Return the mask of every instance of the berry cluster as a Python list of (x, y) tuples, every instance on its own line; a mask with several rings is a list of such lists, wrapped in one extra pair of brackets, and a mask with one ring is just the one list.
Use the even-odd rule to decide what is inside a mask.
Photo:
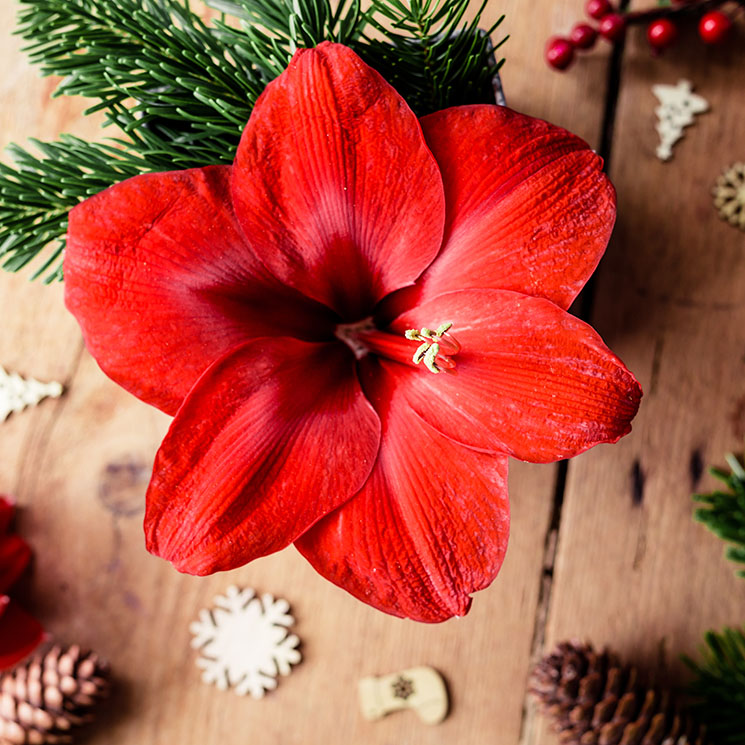
[[(733, 25), (732, 16), (719, 7), (733, 3), (729, 0), (674, 0), (671, 4), (645, 11), (624, 12), (614, 7), (610, 0), (586, 0), (585, 11), (589, 19), (595, 23), (583, 21), (574, 25), (568, 37), (554, 36), (547, 43), (545, 56), (549, 65), (558, 70), (565, 70), (572, 62), (576, 52), (591, 49), (599, 36), (612, 43), (620, 41), (624, 36), (628, 26), (646, 24), (649, 44), (655, 52), (660, 52), (674, 43), (678, 35), (678, 21), (685, 17), (695, 16), (698, 20), (698, 33), (703, 42), (717, 45), (727, 37)], [(735, 5), (741, 9), (745, 8), (745, 0), (736, 0)]]

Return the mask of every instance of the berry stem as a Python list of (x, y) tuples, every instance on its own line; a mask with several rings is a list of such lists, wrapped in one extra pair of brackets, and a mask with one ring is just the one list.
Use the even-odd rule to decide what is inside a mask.
[[(687, 15), (698, 14), (724, 5), (732, 0), (703, 0), (699, 2), (686, 3), (681, 5), (655, 8), (642, 11), (633, 11), (623, 13), (627, 25), (631, 25), (644, 24), (662, 18), (679, 18)], [(735, 0), (740, 9), (745, 8), (745, 0)]]

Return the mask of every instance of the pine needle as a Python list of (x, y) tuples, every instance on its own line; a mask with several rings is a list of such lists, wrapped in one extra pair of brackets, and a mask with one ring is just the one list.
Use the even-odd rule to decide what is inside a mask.
[(93, 144), (69, 135), (49, 144), (33, 141), (39, 155), (15, 145), (9, 150), (16, 167), (0, 164), (0, 255), (4, 268), (15, 272), (35, 260), (42, 262), (32, 277), (60, 279), (68, 211), (82, 200), (122, 180), (141, 173), (232, 163), (242, 130), (263, 87), (283, 71), (295, 50), (329, 40), (349, 45), (395, 86), (419, 116), (452, 105), (493, 101), (491, 78), (502, 63), (495, 63), (490, 37), (501, 20), (488, 30), (478, 29), (483, 5), (472, 22), (462, 21), (470, 0), (374, 0), (365, 13), (358, 0), (207, 0), (224, 17), (210, 25), (204, 22), (181, 0), (22, 0), (18, 32), (28, 43), (25, 50), (43, 74), (62, 77), (54, 95), (79, 95), (93, 101), (85, 113), (104, 112), (106, 125), (118, 127), (117, 137), (104, 144)]
[[(728, 559), (739, 564), (745, 564), (745, 470), (737, 458), (730, 453), (724, 456), (730, 468), (730, 472), (715, 468), (710, 469), (711, 474), (726, 484), (728, 491), (716, 490), (707, 494), (695, 494), (692, 499), (708, 506), (694, 510), (694, 517), (720, 538), (733, 544), (725, 549), (725, 554)], [(737, 572), (738, 576), (745, 577), (745, 569)]]
[(47, 249), (42, 265), (32, 276), (32, 280), (43, 275), (47, 283), (61, 278), (61, 257), (67, 225), (67, 212), (83, 199), (105, 189), (112, 184), (148, 170), (148, 164), (133, 152), (119, 149), (112, 144), (94, 144), (69, 135), (62, 135), (60, 141), (49, 143), (32, 140), (41, 155), (36, 155), (16, 145), (11, 145), (8, 150), (16, 165), (15, 169), (0, 162), (0, 258), (6, 271), (18, 271)]
[(721, 633), (710, 631), (705, 635), (705, 646), (701, 649), (703, 660), (699, 664), (685, 656), (684, 660), (696, 677), (689, 690), (695, 698), (692, 710), (706, 726), (707, 734), (714, 745), (745, 745), (745, 633), (740, 629), (725, 628)]

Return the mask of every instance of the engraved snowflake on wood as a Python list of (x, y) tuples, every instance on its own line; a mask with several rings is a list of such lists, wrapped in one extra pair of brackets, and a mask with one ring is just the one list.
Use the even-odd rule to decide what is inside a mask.
[(413, 682), (411, 680), (402, 676), (399, 676), (392, 685), (392, 692), (394, 697), (405, 700), (415, 693)]
[(269, 593), (258, 597), (250, 587), (242, 590), (232, 585), (225, 594), (215, 597), (215, 608), (200, 611), (198, 620), (189, 625), (193, 635), (192, 646), (201, 652), (196, 664), (203, 669), (202, 679), (207, 683), (213, 683), (223, 690), (232, 686), (239, 695), (249, 694), (258, 699), (264, 696), (265, 691), (276, 689), (278, 675), (289, 675), (292, 665), (300, 662), (299, 638), (287, 630), (295, 621), (288, 613), (289, 605), (285, 599), (275, 599)]

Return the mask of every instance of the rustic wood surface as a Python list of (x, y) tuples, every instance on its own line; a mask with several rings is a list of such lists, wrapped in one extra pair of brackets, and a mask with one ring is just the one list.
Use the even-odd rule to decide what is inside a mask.
[[(570, 463), (564, 489), (557, 466), (512, 465), (512, 536), (505, 568), (491, 588), (477, 595), (470, 615), (434, 627), (380, 615), (319, 578), (292, 548), (233, 572), (202, 579), (183, 576), (145, 552), (141, 524), (148, 469), (169, 420), (108, 382), (84, 349), (76, 324), (63, 308), (61, 287), (29, 283), (27, 276), (0, 275), (0, 363), (10, 371), (65, 383), (67, 394), (0, 423), (0, 491), (16, 494), (22, 508), (18, 527), (37, 549), (29, 603), (57, 639), (93, 647), (111, 662), (116, 680), (115, 695), (83, 740), (92, 745), (235, 745), (252, 742), (292, 745), (416, 745), (551, 745), (555, 740), (525, 697), (526, 678), (537, 653), (566, 636), (610, 645), (657, 676), (671, 681), (680, 677), (679, 652), (694, 653), (706, 628), (745, 622), (745, 586), (722, 556), (722, 543), (691, 520), (690, 492), (714, 485), (703, 466), (721, 462), (725, 450), (741, 450), (745, 431), (745, 236), (717, 219), (708, 190), (724, 166), (742, 158), (745, 74), (742, 28), (739, 37), (724, 49), (707, 51), (691, 37), (665, 57), (651, 60), (640, 29), (630, 34), (621, 69), (609, 168), (619, 193), (619, 223), (594, 285), (592, 322), (641, 380), (646, 394), (632, 434), (617, 446), (600, 446)], [(258, 702), (202, 685), (190, 645), (189, 622), (232, 582), (289, 599), (303, 645), (304, 662), (266, 698)], [(569, 128), (600, 147), (607, 97), (613, 93), (607, 47), (596, 50), (564, 76), (548, 71), (543, 60), (543, 43), (553, 31), (566, 31), (581, 14), (581, 0), (534, 0), (528, 8), (517, 0), (493, 1), (488, 14), (507, 14), (502, 30), (510, 34), (503, 77), (510, 106)], [(55, 81), (40, 79), (21, 54), (19, 40), (10, 36), (17, 2), (1, 3), (0, 146), (32, 136), (50, 140), (62, 131), (100, 137), (97, 122), (81, 118), (82, 102), (49, 98)], [(438, 668), (449, 682), (453, 711), (443, 724), (430, 728), (406, 711), (373, 723), (363, 720), (356, 699), (357, 680), (423, 664)], [(674, 83), (687, 76), (712, 105), (676, 147), (673, 161), (664, 165), (655, 158), (653, 83)]]

